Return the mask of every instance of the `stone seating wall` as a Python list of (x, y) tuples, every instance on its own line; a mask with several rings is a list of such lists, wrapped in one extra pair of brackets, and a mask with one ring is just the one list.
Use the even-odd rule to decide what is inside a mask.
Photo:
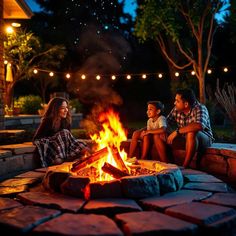
[[(218, 143), (214, 143), (212, 147), (208, 148), (202, 158), (200, 165), (200, 170), (201, 170), (218, 177), (227, 182), (236, 185), (236, 144)], [(35, 146), (30, 142), (26, 142), (26, 143), (6, 145), (0, 145), (0, 180), (6, 179), (19, 173), (35, 169), (40, 167), (39, 160), (34, 154)], [(185, 153), (185, 150), (174, 150), (173, 153), (174, 158), (174, 162), (178, 165), (182, 165)], [(122, 148), (124, 148), (126, 152), (128, 152), (130, 141), (129, 140), (122, 143)], [(156, 150), (153, 148), (150, 155), (151, 155), (152, 159), (158, 160), (158, 156)], [(190, 167), (193, 169), (196, 169), (196, 156), (192, 162)], [(137, 159), (140, 155), (141, 151), (141, 144), (139, 144), (136, 154)]]

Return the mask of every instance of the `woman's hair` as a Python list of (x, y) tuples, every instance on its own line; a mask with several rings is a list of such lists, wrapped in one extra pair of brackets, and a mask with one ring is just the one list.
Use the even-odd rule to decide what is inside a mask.
[(194, 90), (188, 89), (190, 88), (186, 88), (184, 89), (178, 89), (176, 93), (176, 94), (181, 95), (181, 99), (189, 103), (190, 106), (193, 106), (196, 101), (196, 97), (193, 91)]
[(158, 101), (148, 101), (147, 104), (148, 106), (150, 104), (155, 106), (156, 108), (157, 109), (161, 111), (160, 114), (161, 116), (163, 114), (164, 110), (164, 104), (162, 102)]
[[(61, 123), (61, 119), (59, 115), (60, 107), (61, 107), (63, 102), (65, 101), (69, 107), (69, 103), (68, 100), (62, 97), (55, 97), (51, 99), (48, 104), (45, 112), (43, 116), (43, 119), (51, 119), (52, 121), (52, 127), (54, 130), (58, 130), (60, 127)], [(71, 122), (71, 114), (68, 106), (68, 111), (67, 115), (65, 119), (66, 126), (70, 126)]]

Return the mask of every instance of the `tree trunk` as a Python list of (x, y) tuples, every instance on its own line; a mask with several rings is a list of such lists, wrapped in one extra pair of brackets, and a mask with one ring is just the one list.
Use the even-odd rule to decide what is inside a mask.
[(14, 83), (10, 82), (11, 83), (7, 82), (6, 83), (6, 88), (5, 92), (6, 90), (5, 99), (5, 103), (8, 107), (12, 107), (13, 103), (12, 105), (13, 101), (13, 95)]
[(199, 99), (201, 103), (205, 104), (206, 103), (206, 99), (205, 84), (205, 76), (201, 75), (203, 76), (201, 76), (198, 78), (199, 86)]
[(4, 50), (3, 39), (3, 26), (4, 28), (3, 21), (3, 1), (5, 0), (0, 0), (0, 129), (4, 129), (5, 128), (4, 115), (4, 106), (5, 108), (4, 101), (4, 84), (5, 80), (4, 71), (3, 51)]

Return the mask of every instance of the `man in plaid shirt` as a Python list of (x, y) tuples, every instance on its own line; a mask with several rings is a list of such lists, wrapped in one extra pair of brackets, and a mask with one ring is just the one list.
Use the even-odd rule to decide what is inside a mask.
[[(173, 127), (174, 124), (177, 128), (172, 132), (171, 132), (167, 138), (167, 143), (171, 145), (174, 148), (184, 148), (186, 152), (185, 161), (184, 159), (183, 167), (188, 167), (196, 151), (201, 155), (206, 147), (210, 147), (214, 139), (213, 136), (208, 111), (205, 105), (199, 103), (191, 89), (181, 89), (176, 92), (175, 101), (174, 103), (175, 107), (171, 111), (167, 117), (167, 121), (169, 126)], [(199, 160), (199, 155), (198, 160)]]

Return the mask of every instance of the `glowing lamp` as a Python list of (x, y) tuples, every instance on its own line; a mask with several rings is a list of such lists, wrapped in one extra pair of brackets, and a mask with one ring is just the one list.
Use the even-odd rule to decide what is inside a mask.
[(142, 77), (144, 79), (148, 78), (147, 77), (146, 74), (143, 74)]
[(211, 68), (210, 70), (209, 68), (207, 71), (208, 74), (211, 74), (212, 72)]
[(179, 77), (180, 73), (179, 75), (179, 72), (175, 72), (175, 76), (178, 77)]

